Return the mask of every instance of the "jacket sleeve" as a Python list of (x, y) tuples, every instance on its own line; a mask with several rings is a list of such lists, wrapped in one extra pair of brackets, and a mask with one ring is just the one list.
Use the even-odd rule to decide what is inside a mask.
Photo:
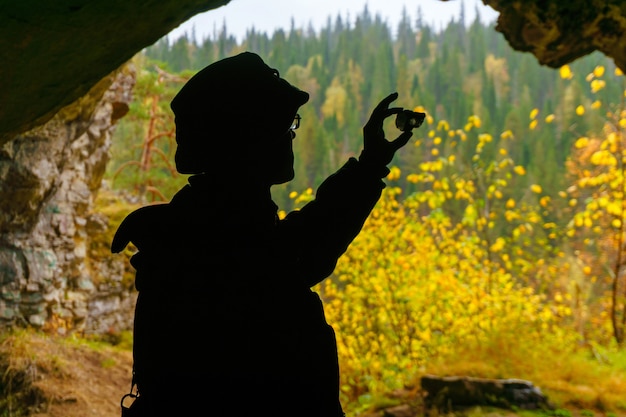
[(380, 197), (385, 185), (381, 178), (389, 172), (385, 167), (372, 169), (354, 158), (350, 158), (339, 170), (324, 181), (318, 189), (315, 200), (304, 206), (301, 210), (292, 212), (280, 224), (287, 242), (297, 242), (294, 249), (298, 273), (308, 286), (314, 286), (332, 273), (338, 260), (361, 230), (365, 221)]

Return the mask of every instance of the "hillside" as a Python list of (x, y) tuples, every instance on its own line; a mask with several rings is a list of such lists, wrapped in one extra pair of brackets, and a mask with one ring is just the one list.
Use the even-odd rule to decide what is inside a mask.
[(28, 415), (34, 417), (94, 417), (115, 416), (120, 414), (119, 402), (122, 395), (129, 390), (132, 365), (131, 351), (127, 348), (114, 347), (108, 343), (80, 341), (74, 338), (52, 337), (44, 334), (22, 331), (2, 336), (0, 347), (0, 372), (2, 379), (0, 386), (0, 415), (4, 416), (19, 417)]

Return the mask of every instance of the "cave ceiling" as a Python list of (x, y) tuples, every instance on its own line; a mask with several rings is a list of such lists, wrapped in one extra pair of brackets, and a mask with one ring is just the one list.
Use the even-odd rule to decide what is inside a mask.
[[(0, 145), (13, 135), (43, 123), (62, 107), (82, 96), (101, 79), (127, 61), (137, 52), (153, 43), (196, 14), (223, 6), (228, 7), (229, 0), (27, 0), (14, 1), (0, 0)], [(626, 1), (572, 0), (565, 1), (531, 0), (481, 0), (499, 13), (496, 30), (502, 33), (513, 49), (533, 54), (541, 64), (556, 68), (597, 50), (614, 59), (617, 66), (626, 71)], [(406, 0), (418, 4), (420, 0)]]

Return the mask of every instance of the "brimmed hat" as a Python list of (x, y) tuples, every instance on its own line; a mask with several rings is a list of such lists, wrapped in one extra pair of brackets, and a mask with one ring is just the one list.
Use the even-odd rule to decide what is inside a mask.
[[(171, 108), (176, 117), (178, 146), (176, 154), (176, 164), (178, 172), (192, 174), (204, 171), (209, 150), (215, 149), (215, 143), (205, 143), (212, 140), (225, 140), (224, 136), (245, 124), (256, 127), (266, 137), (287, 131), (299, 107), (308, 102), (309, 94), (290, 84), (279, 76), (278, 71), (269, 67), (258, 55), (250, 52), (244, 52), (235, 56), (223, 59), (207, 66), (192, 77), (182, 88), (171, 102)], [(194, 131), (203, 127), (204, 131)], [(220, 138), (210, 138), (214, 135)]]

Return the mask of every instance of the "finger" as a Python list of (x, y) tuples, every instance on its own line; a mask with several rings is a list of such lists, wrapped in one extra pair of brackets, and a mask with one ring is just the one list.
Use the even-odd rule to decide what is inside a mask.
[(390, 142), (394, 150), (394, 152), (406, 145), (411, 137), (412, 137), (413, 133), (412, 131), (407, 131), (405, 132), (404, 132), (394, 140)]
[(378, 109), (373, 113), (368, 122), (368, 125), (377, 124), (382, 124), (383, 120), (395, 114), (397, 114), (403, 111), (403, 108), (399, 107), (392, 107), (394, 108), (382, 109)]
[(384, 109), (388, 108), (391, 103), (392, 102), (398, 98), (398, 94), (399, 93), (395, 92), (386, 97), (379, 103), (375, 109), (375, 111)]
[(399, 113), (403, 108), (395, 107), (390, 109), (388, 108), (391, 102), (392, 102), (398, 98), (398, 93), (394, 92), (383, 99), (374, 109), (369, 119), (364, 127), (365, 129), (369, 130), (373, 128), (377, 129), (382, 129), (382, 124), (383, 120), (393, 114)]
[(386, 110), (384, 113), (384, 118), (386, 118), (392, 115), (400, 113), (404, 110), (402, 107), (395, 107), (387, 109)]

